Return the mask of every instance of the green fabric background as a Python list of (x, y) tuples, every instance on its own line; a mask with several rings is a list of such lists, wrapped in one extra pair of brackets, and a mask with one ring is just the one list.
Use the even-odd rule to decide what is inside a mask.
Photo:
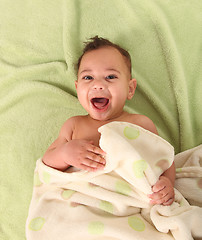
[(196, 0), (63, 0), (48, 0), (22, 1), (0, 0), (0, 188), (0, 239), (5, 240), (13, 239), (18, 240), (25, 239), (25, 223), (32, 192), (33, 177), (36, 160), (41, 157), (47, 148), (57, 136), (64, 121), (71, 116), (85, 113), (77, 100), (74, 85), (76, 77), (74, 71), (74, 64), (81, 53), (84, 41), (95, 35), (105, 37), (127, 49), (131, 54), (133, 65), (133, 76), (138, 80), (138, 88), (132, 101), (126, 103), (126, 110), (132, 113), (145, 114), (153, 120), (161, 136), (170, 142), (175, 148), (176, 153), (189, 149), (202, 143), (202, 107), (201, 103), (202, 83), (202, 0)]

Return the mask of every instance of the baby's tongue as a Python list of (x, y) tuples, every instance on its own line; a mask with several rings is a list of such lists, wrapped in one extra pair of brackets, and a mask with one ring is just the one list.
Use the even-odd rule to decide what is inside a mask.
[(100, 109), (104, 108), (107, 104), (108, 103), (108, 99), (104, 98), (94, 98), (93, 101), (94, 106), (99, 109)]

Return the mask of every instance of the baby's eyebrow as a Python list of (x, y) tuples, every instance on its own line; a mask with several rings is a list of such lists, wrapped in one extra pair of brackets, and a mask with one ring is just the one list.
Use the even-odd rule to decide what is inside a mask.
[[(111, 71), (116, 72), (120, 74), (122, 73), (118, 70), (113, 68), (108, 68), (104, 70), (107, 71)], [(80, 74), (87, 73), (85, 72), (89, 73), (94, 71), (90, 69), (85, 69), (80, 72), (78, 73)]]
[(106, 71), (112, 71), (116, 72), (120, 74), (120, 70), (119, 72), (118, 70), (113, 68), (108, 68), (110, 69), (106, 69)]
[(81, 74), (87, 72), (92, 72), (92, 70), (90, 69), (85, 69), (78, 74)]

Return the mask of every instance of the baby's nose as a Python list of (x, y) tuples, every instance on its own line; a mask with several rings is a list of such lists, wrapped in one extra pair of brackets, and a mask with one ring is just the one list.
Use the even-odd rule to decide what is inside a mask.
[(106, 87), (104, 82), (102, 81), (95, 81), (93, 87), (94, 90), (104, 90), (105, 88)]

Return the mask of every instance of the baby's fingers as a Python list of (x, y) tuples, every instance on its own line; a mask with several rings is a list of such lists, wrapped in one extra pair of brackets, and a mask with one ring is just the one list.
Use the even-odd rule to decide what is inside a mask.
[(92, 144), (90, 144), (89, 143), (88, 148), (87, 150), (96, 154), (100, 155), (105, 156), (106, 154), (102, 149)]
[(99, 169), (103, 169), (105, 166), (105, 161), (101, 156), (93, 154), (89, 154), (87, 155), (89, 156), (84, 159), (83, 160), (81, 164), (82, 165), (82, 169), (90, 171), (94, 171)]
[(106, 161), (103, 156), (96, 154), (92, 152), (88, 152), (86, 156), (87, 159), (89, 159), (89, 163), (93, 165), (94, 165), (98, 164), (98, 167), (100, 163), (102, 165), (105, 166), (106, 162)]
[(153, 193), (148, 195), (148, 197), (152, 200), (157, 201), (155, 200), (160, 200), (165, 197), (168, 193), (166, 190), (166, 188), (162, 189), (161, 191), (157, 192), (153, 192)]
[(172, 190), (168, 191), (165, 187), (164, 189), (157, 193), (154, 193), (150, 195), (147, 196), (149, 196), (151, 200), (150, 203), (153, 204), (159, 204), (168, 205), (172, 204), (172, 203), (174, 200), (174, 195)]
[(166, 196), (162, 196), (162, 195), (158, 193), (158, 194), (155, 193), (153, 197), (153, 199), (152, 197), (150, 203), (153, 204), (163, 204), (167, 202), (170, 198), (171, 197), (167, 194)]
[(164, 206), (168, 206), (172, 204), (174, 202), (174, 198), (169, 198), (168, 201), (164, 202), (163, 204)]
[(161, 180), (158, 180), (154, 186), (153, 185), (152, 190), (154, 193), (158, 192), (164, 188), (165, 188), (165, 182)]

